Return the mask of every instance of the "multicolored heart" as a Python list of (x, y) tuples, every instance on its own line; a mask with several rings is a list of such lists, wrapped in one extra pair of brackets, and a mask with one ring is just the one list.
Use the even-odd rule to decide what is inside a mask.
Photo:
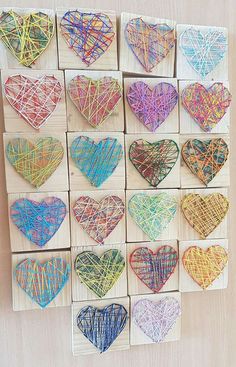
[(182, 93), (182, 104), (186, 110), (197, 123), (202, 130), (209, 132), (218, 124), (225, 114), (227, 110), (230, 105), (232, 97), (228, 89), (224, 87), (223, 83), (213, 83), (207, 90), (202, 84), (198, 83), (193, 83), (185, 88)]
[(178, 100), (178, 94), (175, 87), (172, 84), (163, 82), (159, 83), (153, 88), (151, 89), (147, 84), (142, 81), (138, 81), (130, 85), (130, 87), (128, 88), (126, 97), (129, 105), (134, 114), (136, 115), (139, 120), (146, 128), (152, 132), (155, 132), (157, 129), (167, 118), (176, 105)]
[(72, 101), (80, 112), (93, 127), (99, 127), (112, 113), (121, 99), (122, 95), (122, 88), (117, 80), (111, 77), (104, 77), (98, 80), (94, 80), (86, 77), (82, 75), (78, 75), (71, 80), (68, 86), (68, 93)]
[(42, 308), (45, 308), (58, 294), (62, 290), (69, 278), (70, 270), (70, 265), (65, 262), (62, 258), (52, 258), (48, 261), (44, 263), (40, 263), (39, 261), (32, 259), (28, 258), (17, 264), (15, 271), (15, 277), (16, 281), (21, 288), (26, 292), (28, 296)]

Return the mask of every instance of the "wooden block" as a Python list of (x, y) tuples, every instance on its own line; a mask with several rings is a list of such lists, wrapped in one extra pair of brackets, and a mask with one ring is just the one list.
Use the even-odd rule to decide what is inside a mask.
[(34, 132), (38, 133), (39, 131), (35, 129), (22, 118), (10, 104), (7, 99), (4, 92), (4, 85), (8, 77), (19, 74), (27, 77), (35, 79), (40, 78), (46, 75), (49, 76), (54, 76), (60, 82), (62, 89), (61, 98), (57, 105), (55, 109), (47, 120), (40, 129), (40, 133), (41, 132), (67, 132), (66, 108), (65, 99), (64, 80), (64, 76), (62, 71), (55, 70), (51, 71), (45, 70), (33, 70), (29, 69), (22, 71), (22, 69), (13, 69), (9, 70), (2, 70), (1, 73), (2, 82), (3, 98), (4, 119), (6, 132)]
[[(57, 34), (58, 38), (59, 60), (59, 69), (74, 69), (107, 70), (118, 70), (117, 49), (117, 45), (116, 22), (116, 14), (114, 11), (106, 10), (97, 10), (86, 8), (58, 8), (56, 13), (57, 15)], [(61, 32), (60, 25), (61, 20), (64, 15), (67, 11), (74, 11), (76, 10), (79, 12), (95, 14), (100, 13), (107, 15), (110, 19), (113, 25), (115, 34), (114, 38), (111, 44), (107, 50), (93, 63), (88, 67), (73, 50), (69, 48)]]
[(154, 17), (139, 15), (131, 13), (121, 13), (120, 26), (120, 46), (119, 67), (121, 71), (125, 72), (152, 76), (156, 76), (173, 77), (174, 75), (175, 46), (173, 47), (164, 59), (158, 64), (153, 68), (151, 72), (146, 72), (143, 66), (139, 62), (136, 58), (128, 44), (126, 40), (125, 33), (125, 29), (128, 22), (134, 18), (142, 18), (142, 20), (150, 25), (163, 24), (167, 24), (170, 28), (175, 29), (176, 23), (175, 21), (165, 19), (161, 19)]
[[(29, 297), (26, 293), (17, 283), (14, 277), (14, 274), (16, 265), (23, 261), (27, 258), (35, 259), (42, 263), (46, 262), (52, 258), (61, 257), (66, 263), (71, 264), (70, 251), (65, 251), (55, 252), (46, 252), (41, 252), (14, 254), (12, 256), (12, 287), (13, 309), (15, 311), (22, 311), (36, 309), (41, 309), (41, 307)], [(71, 303), (71, 279), (69, 279), (63, 288), (57, 296), (48, 304), (47, 308), (65, 306), (69, 306)]]
[[(130, 257), (133, 252), (137, 249), (141, 247), (146, 247), (150, 250), (155, 254), (156, 254), (159, 248), (167, 245), (172, 247), (178, 252), (177, 240), (167, 240), (169, 241), (164, 241), (148, 242), (136, 244), (137, 243), (129, 243), (127, 247), (127, 259), (128, 281), (128, 294), (132, 296), (132, 295), (145, 294), (151, 294), (154, 292), (146, 286), (138, 277), (133, 270), (130, 265)], [(173, 273), (159, 292), (166, 292), (178, 290), (179, 284), (179, 275), (178, 263)]]
[[(131, 296), (130, 299), (131, 310), (130, 331), (130, 344), (133, 345), (152, 344), (156, 344), (138, 327), (134, 321), (132, 311), (134, 306), (138, 301), (146, 299), (155, 303), (166, 297), (173, 297), (178, 301), (181, 307), (181, 292), (170, 292), (166, 293), (143, 295)], [(169, 331), (162, 343), (165, 342), (170, 342), (175, 341), (180, 339), (181, 335), (181, 316), (179, 316), (175, 323)]]
[(101, 299), (85, 285), (80, 279), (77, 274), (75, 270), (75, 266), (74, 266), (77, 255), (85, 251), (91, 251), (98, 256), (101, 257), (103, 254), (105, 252), (112, 249), (116, 249), (120, 251), (125, 261), (125, 267), (122, 273), (112, 288), (108, 291), (106, 295), (102, 297), (102, 299), (115, 298), (127, 296), (127, 287), (126, 252), (126, 247), (125, 243), (120, 245), (85, 246), (83, 247), (73, 247), (71, 252), (72, 268), (72, 297), (73, 301), (81, 301), (88, 300), (86, 301), (95, 300)]
[[(138, 119), (134, 113), (131, 109), (127, 101), (127, 92), (130, 86), (134, 83), (139, 81), (143, 81), (144, 83), (148, 84), (150, 88), (153, 88), (160, 83), (164, 83), (163, 82), (172, 84), (178, 92), (178, 86), (177, 79), (173, 78), (142, 78), (124, 78), (124, 97), (125, 109), (126, 131), (128, 133), (146, 133), (152, 135), (156, 134), (148, 130)], [(157, 134), (162, 133), (179, 133), (178, 105), (176, 105), (167, 118), (161, 125), (157, 128), (156, 133)]]
[[(213, 240), (206, 240), (184, 241), (180, 241), (179, 244), (179, 288), (181, 292), (185, 292), (204, 291), (191, 277), (186, 271), (184, 267), (182, 262), (182, 258), (184, 253), (189, 247), (193, 246), (197, 246), (205, 250), (209, 247), (212, 246), (218, 245), (224, 248), (228, 252), (228, 239), (215, 239)], [(220, 275), (206, 290), (211, 290), (222, 289), (227, 288), (228, 282), (228, 262)]]
[[(193, 174), (184, 161), (181, 154), (180, 178), (181, 176), (181, 188), (204, 188), (206, 187), (197, 176)], [(221, 187), (230, 186), (230, 182), (229, 157), (224, 165), (214, 178), (208, 183), (207, 187)], [(190, 139), (198, 139), (202, 141), (211, 139), (222, 138), (227, 144), (229, 148), (229, 135), (222, 135), (220, 136), (215, 134), (203, 135), (180, 135), (180, 150), (182, 151), (183, 144)]]
[[(203, 36), (206, 36), (208, 32), (222, 32), (225, 36), (228, 43), (228, 32), (227, 28), (210, 26), (191, 25), (185, 24), (178, 24), (176, 28), (177, 34), (177, 79), (196, 79), (200, 80), (203, 79), (200, 74), (197, 73), (194, 69), (189, 63), (183, 53), (180, 47), (180, 40), (181, 34), (189, 28), (193, 28), (199, 32), (201, 32)], [(228, 50), (227, 50), (222, 60), (218, 64), (210, 73), (206, 75), (205, 80), (216, 80), (220, 79), (224, 80), (228, 80)], [(199, 56), (203, 53), (200, 51)], [(193, 45), (197, 47), (196, 43)]]
[[(67, 108), (68, 130), (71, 131), (120, 131), (124, 132), (124, 113), (123, 100), (121, 99), (116, 107), (112, 113), (98, 128), (94, 128), (85, 118), (78, 110), (72, 101), (67, 92), (66, 96), (67, 100)], [(119, 71), (105, 71), (71, 70), (65, 70), (65, 81), (67, 90), (70, 82), (75, 76), (80, 75), (96, 80), (105, 77), (111, 77), (117, 80), (122, 88), (122, 73)]]
[(66, 135), (62, 133), (58, 134), (56, 133), (50, 134), (54, 138), (58, 139), (62, 143), (64, 150), (64, 155), (62, 160), (60, 164), (54, 172), (43, 185), (38, 188), (38, 189), (33, 186), (20, 175), (16, 171), (13, 167), (9, 162), (7, 158), (5, 153), (6, 147), (10, 140), (17, 138), (24, 138), (29, 140), (33, 143), (40, 138), (48, 137), (50, 135), (45, 133), (36, 134), (38, 133), (3, 133), (4, 144), (5, 166), (7, 193), (36, 192), (46, 192), (51, 191), (55, 192), (60, 191), (68, 191), (68, 177), (67, 162), (66, 139)]
[[(137, 140), (142, 139), (147, 140), (150, 144), (162, 140), (167, 139), (175, 141), (179, 148), (179, 135), (161, 134), (157, 135), (157, 134), (150, 135), (142, 134), (133, 134), (125, 136), (126, 156), (126, 173), (127, 171), (126, 179), (127, 189), (156, 189), (156, 187), (152, 187), (143, 177), (138, 171), (132, 163), (129, 157), (129, 150), (132, 143)], [(169, 173), (164, 180), (159, 183), (158, 188), (180, 188), (180, 158), (181, 152), (180, 152), (177, 160), (171, 171)]]
[[(28, 8), (7, 7), (0, 8), (0, 12), (6, 12), (12, 10), (22, 16), (27, 15), (31, 13), (35, 13), (42, 12), (49, 15), (54, 25), (54, 33), (47, 47), (44, 52), (40, 55), (36, 61), (29, 66), (33, 69), (50, 70), (54, 70), (58, 68), (57, 44), (56, 37), (55, 12), (51, 9)], [(16, 58), (15, 58), (4, 44), (3, 42), (0, 42), (0, 52), (1, 56), (0, 61), (0, 69), (19, 69), (19, 68), (23, 69), (28, 70), (28, 67), (20, 64)]]
[(49, 192), (47, 193), (24, 193), (8, 194), (8, 202), (9, 212), (11, 206), (16, 200), (24, 198), (35, 201), (39, 202), (49, 197), (55, 197), (61, 199), (65, 204), (67, 208), (67, 213), (57, 232), (52, 237), (43, 247), (38, 246), (32, 242), (19, 230), (10, 217), (10, 211), (9, 214), (9, 224), (10, 234), (11, 250), (12, 252), (33, 251), (43, 251), (51, 249), (70, 248), (70, 234), (69, 213), (68, 192)]
[[(206, 134), (206, 132), (200, 128), (197, 123), (185, 109), (182, 104), (182, 100), (181, 96), (184, 88), (188, 86), (197, 82), (196, 80), (192, 81), (188, 80), (189, 81), (179, 81), (179, 106), (180, 128), (180, 134)], [(225, 134), (229, 133), (230, 123), (230, 106), (223, 117), (216, 126), (212, 129), (211, 133), (215, 134), (219, 133), (220, 134)], [(200, 82), (204, 87), (208, 88), (216, 82), (222, 82), (225, 87), (229, 89), (229, 85), (228, 81), (217, 81), (213, 82), (209, 81)]]
[(76, 166), (72, 159), (71, 160), (70, 150), (72, 142), (79, 136), (84, 136), (88, 137), (92, 139), (97, 143), (101, 140), (110, 137), (118, 140), (118, 141), (122, 146), (124, 151), (124, 133), (102, 132), (89, 132), (85, 134), (75, 133), (67, 133), (68, 141), (68, 147), (69, 165), (70, 187), (70, 191), (83, 190), (90, 191), (101, 190), (107, 190), (111, 189), (115, 190), (120, 189), (124, 189), (125, 185), (125, 161), (124, 154), (113, 173), (100, 187), (96, 187), (91, 185), (89, 181)]
[[(75, 217), (73, 211), (73, 207), (80, 196), (88, 196), (97, 201), (98, 202), (104, 198), (108, 196), (114, 195), (119, 197), (125, 205), (125, 192), (122, 190), (106, 190), (104, 191), (70, 191), (70, 212), (71, 234), (71, 246), (77, 247), (86, 246), (96, 246), (98, 243), (90, 237), (87, 233), (78, 222)], [(125, 228), (125, 213), (123, 217), (108, 237), (104, 239), (104, 244), (108, 245), (108, 244), (112, 245), (120, 243), (125, 243), (125, 235), (126, 237)]]
[(150, 239), (142, 230), (136, 223), (129, 213), (128, 206), (129, 200), (136, 194), (144, 193), (151, 196), (154, 196), (162, 192), (164, 192), (172, 196), (176, 199), (177, 205), (178, 203), (176, 213), (173, 219), (166, 228), (161, 234), (159, 240), (179, 239), (178, 238), (179, 214), (179, 190), (175, 189), (166, 190), (160, 189), (156, 190), (126, 190), (126, 210), (127, 232), (127, 242), (142, 242), (151, 241)]
[[(104, 300), (98, 300), (79, 302), (73, 302), (72, 307), (72, 350), (74, 356), (80, 355), (95, 354), (100, 354), (100, 351), (84, 336), (80, 330), (77, 325), (77, 317), (81, 310), (85, 307), (89, 306), (96, 307), (102, 309), (107, 306), (113, 303), (123, 305), (129, 314), (129, 297), (124, 297), (122, 298), (116, 298)], [(109, 352), (122, 350), (129, 349), (129, 320), (128, 320), (123, 330), (105, 353)]]

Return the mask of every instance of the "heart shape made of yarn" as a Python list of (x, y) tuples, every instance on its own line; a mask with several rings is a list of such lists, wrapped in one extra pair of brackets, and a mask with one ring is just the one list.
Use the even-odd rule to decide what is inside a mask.
[(138, 248), (132, 252), (129, 259), (131, 267), (139, 279), (150, 289), (155, 293), (159, 292), (173, 273), (175, 269), (178, 262), (178, 253), (172, 246), (166, 245), (159, 248), (156, 253), (153, 253), (152, 250), (146, 247), (142, 247)]
[(99, 127), (112, 113), (121, 99), (122, 95), (122, 88), (117, 80), (111, 77), (104, 77), (100, 79), (96, 80), (91, 79), (86, 77), (82, 75), (78, 75), (71, 80), (68, 86), (68, 93), (72, 101), (80, 112), (90, 124), (94, 127)]
[(160, 301), (156, 302), (151, 301), (147, 299), (142, 299), (135, 303), (132, 311), (132, 315), (134, 322), (153, 342), (158, 343), (164, 341), (166, 337), (169, 332), (173, 327), (181, 313), (180, 305), (177, 299), (173, 297), (163, 297)]
[(87, 306), (81, 309), (81, 310), (77, 316), (77, 325), (80, 330), (87, 339), (102, 353), (109, 349), (109, 348), (125, 327), (127, 323), (128, 319), (128, 313), (124, 306), (120, 304), (113, 303), (101, 309), (91, 306)]
[(60, 199), (56, 197), (48, 197), (40, 202), (24, 198), (16, 200), (10, 207), (10, 217), (12, 221), (17, 227), (26, 237), (30, 241), (36, 244), (37, 246), (42, 247), (53, 237), (60, 227), (65, 217), (67, 212), (65, 203)]
[(153, 68), (165, 58), (168, 54), (175, 44), (175, 30), (171, 28), (166, 24), (149, 24), (140, 17), (131, 19), (127, 24), (125, 28), (125, 37), (128, 44), (138, 61), (142, 65), (146, 72), (151, 72)]
[(92, 198), (88, 196), (82, 196), (78, 198), (73, 207), (73, 213), (77, 221), (93, 240), (100, 244), (104, 244), (104, 239), (108, 237), (123, 217), (125, 207), (123, 201), (117, 196), (107, 196), (98, 202)]
[(205, 140), (194, 139), (190, 139), (185, 142), (182, 148), (182, 157), (189, 169), (206, 185), (214, 178), (224, 165), (227, 160), (229, 152), (228, 146), (225, 141), (221, 138), (217, 138), (213, 139)]
[(176, 213), (177, 207), (176, 198), (164, 192), (162, 192), (155, 195), (149, 195), (144, 193), (136, 194), (130, 199), (128, 203), (128, 207), (129, 213), (136, 223), (149, 238), (154, 241), (160, 236), (163, 231), (173, 219)]
[(220, 121), (223, 117), (227, 111), (227, 110), (230, 105), (232, 97), (228, 89), (224, 87), (223, 83), (216, 83), (212, 84), (209, 88), (205, 88), (202, 84), (198, 83), (193, 83), (185, 88), (182, 93), (182, 103), (185, 109), (191, 116), (203, 131), (210, 132)]
[(35, 144), (26, 139), (22, 138), (16, 138), (9, 141), (6, 148), (6, 154), (7, 158), (10, 163), (21, 176), (32, 185), (37, 188), (43, 185), (46, 181), (53, 173), (57, 168), (61, 162), (63, 158), (64, 154), (64, 150), (61, 142), (57, 139), (50, 137), (45, 138), (40, 138), (36, 140)]
[(120, 251), (116, 249), (112, 249), (105, 252), (99, 257), (91, 251), (85, 251), (78, 254), (75, 260), (75, 270), (81, 282), (85, 285), (100, 298), (104, 297), (111, 288), (112, 288), (119, 278), (123, 271), (125, 266), (125, 260)]
[(207, 288), (219, 277), (226, 265), (228, 261), (228, 255), (226, 251), (223, 247), (218, 245), (214, 245), (209, 247), (205, 250), (198, 246), (192, 246), (187, 249), (184, 253), (182, 258), (182, 262), (184, 267), (186, 271), (197, 284), (203, 289)]
[(206, 238), (209, 234), (213, 232), (216, 227), (220, 224), (226, 215), (229, 208), (229, 203), (227, 198), (223, 195), (219, 193), (216, 193), (208, 195), (204, 197), (198, 194), (188, 194), (183, 198), (181, 206), (184, 215), (187, 220), (194, 230), (195, 230), (200, 234), (201, 238)]
[(192, 27), (187, 29), (181, 34), (180, 39), (180, 48), (182, 52), (186, 58), (191, 67), (204, 79), (220, 62), (224, 57), (228, 47), (226, 37), (223, 32), (215, 31), (209, 31), (205, 34)]
[(51, 18), (46, 14), (42, 12), (35, 12), (22, 16), (11, 10), (7, 11), (3, 11), (0, 16), (0, 39), (18, 61), (21, 64), (27, 67), (34, 63), (47, 47), (54, 33), (54, 24)]
[(117, 139), (111, 138), (109, 137), (101, 140), (97, 143), (92, 139), (86, 136), (79, 136), (72, 142), (70, 150), (71, 157), (75, 164), (80, 170), (87, 178), (93, 186), (100, 187), (105, 180), (107, 180), (114, 171), (117, 166), (123, 155), (123, 150), (122, 146)]
[(16, 281), (21, 288), (25, 291), (28, 296), (42, 308), (45, 308), (58, 294), (62, 290), (69, 278), (70, 270), (70, 265), (65, 262), (62, 258), (52, 258), (45, 263), (41, 263), (35, 259), (28, 258), (17, 264), (15, 270), (15, 277)]
[(160, 182), (164, 180), (165, 178), (170, 172), (176, 163), (179, 155), (179, 149), (175, 141), (167, 139), (162, 140), (150, 143), (142, 139), (140, 139), (133, 142), (130, 147), (129, 152), (129, 156), (130, 160), (134, 166), (142, 176), (150, 185), (154, 187), (158, 186)]
[(115, 36), (114, 28), (111, 19), (105, 13), (87, 13), (76, 10), (66, 12), (61, 19), (60, 26), (61, 33), (69, 47), (81, 58), (82, 62), (89, 66), (104, 54), (110, 46)]
[(137, 117), (142, 124), (151, 132), (155, 132), (157, 129), (167, 118), (176, 105), (178, 100), (178, 93), (176, 89), (172, 84), (163, 82), (157, 84), (155, 87), (151, 88), (145, 83), (143, 81), (139, 81), (131, 84), (127, 91), (126, 97), (129, 105), (132, 111)]

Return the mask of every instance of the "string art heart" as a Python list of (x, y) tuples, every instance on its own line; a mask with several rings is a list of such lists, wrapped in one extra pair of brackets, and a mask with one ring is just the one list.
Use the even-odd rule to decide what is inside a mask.
[(6, 154), (7, 158), (10, 163), (21, 176), (32, 185), (37, 188), (43, 185), (47, 180), (50, 177), (60, 164), (63, 158), (64, 152), (63, 146), (59, 140), (51, 137), (41, 138), (36, 140), (35, 145), (26, 139), (22, 138), (16, 138), (9, 141), (6, 148)]
[(32, 259), (28, 258), (17, 264), (15, 271), (15, 277), (16, 281), (21, 288), (25, 291), (28, 296), (42, 308), (45, 308), (59, 293), (62, 290), (69, 278), (70, 270), (70, 265), (65, 262), (62, 258), (52, 258), (48, 261), (44, 263), (40, 263), (39, 261)]
[(147, 84), (142, 81), (137, 81), (139, 82), (132, 83), (128, 89), (126, 97), (129, 105), (132, 111), (137, 117), (142, 124), (151, 132), (155, 132), (157, 129), (167, 118), (176, 105), (178, 100), (178, 94), (175, 87), (172, 84), (163, 82), (159, 83), (153, 88), (151, 89)]
[(92, 306), (87, 306), (82, 309), (77, 316), (77, 325), (80, 330), (87, 339), (102, 353), (109, 349), (109, 348), (125, 327), (127, 323), (128, 319), (128, 313), (124, 306), (120, 304), (113, 303), (101, 309), (99, 309)]
[(89, 66), (105, 53), (110, 46), (115, 36), (114, 28), (111, 20), (105, 13), (83, 13), (76, 10), (66, 12), (62, 18), (60, 24), (61, 33), (67, 44), (81, 59), (87, 66)]
[(215, 193), (203, 197), (198, 194), (190, 194), (186, 195), (182, 201), (182, 210), (185, 217), (194, 230), (195, 230), (200, 234), (201, 238), (206, 238), (222, 221), (226, 215), (229, 208), (229, 203), (227, 198), (223, 195), (219, 193)]
[(213, 71), (223, 58), (227, 50), (227, 40), (223, 32), (215, 31), (209, 31), (205, 34), (192, 27), (187, 29), (181, 34), (180, 39), (180, 48), (182, 52), (186, 58), (191, 67), (204, 79), (211, 71)]
[(0, 16), (0, 38), (4, 44), (18, 61), (21, 64), (27, 67), (34, 63), (47, 47), (54, 33), (54, 25), (52, 20), (48, 15), (41, 12), (32, 13), (22, 16), (11, 10), (7, 11), (3, 11)]
[(146, 72), (151, 72), (153, 68), (165, 58), (168, 54), (175, 44), (175, 31), (166, 24), (149, 24), (144, 21), (141, 17), (130, 20), (127, 24), (125, 28), (125, 37), (128, 44), (138, 61), (142, 65)]
[(207, 90), (202, 84), (198, 83), (193, 83), (185, 88), (182, 93), (182, 102), (183, 106), (203, 131), (210, 132), (220, 121), (223, 117), (227, 111), (227, 109), (230, 105), (232, 97), (228, 89), (224, 87), (223, 83), (213, 83)]
[(190, 139), (185, 142), (182, 148), (182, 156), (189, 169), (206, 185), (214, 178), (224, 165), (227, 160), (229, 152), (228, 146), (225, 141), (221, 138), (216, 138), (203, 141), (196, 139)]
[(173, 297), (163, 297), (160, 301), (156, 302), (151, 301), (147, 299), (142, 299), (135, 303), (132, 311), (132, 315), (134, 322), (153, 342), (158, 343), (164, 341), (166, 337), (169, 332), (173, 327), (181, 313), (180, 303)]
[(226, 265), (228, 261), (228, 255), (225, 249), (218, 245), (214, 245), (205, 250), (197, 246), (192, 246), (187, 249), (184, 253), (182, 258), (182, 262), (184, 267), (186, 271), (197, 284), (203, 289), (207, 288), (219, 277)]
[(88, 196), (80, 196), (73, 207), (73, 212), (75, 217), (78, 222), (87, 233), (93, 239), (100, 244), (104, 244), (104, 239), (108, 237), (123, 217), (125, 207), (123, 201), (117, 196), (107, 196), (98, 202)]
[(150, 240), (156, 240), (160, 236), (163, 231), (173, 219), (176, 213), (177, 207), (177, 203), (174, 197), (164, 192), (162, 192), (152, 196), (143, 193), (139, 194), (135, 194), (129, 201), (128, 206), (129, 213), (134, 220), (144, 233), (146, 233)]
[(111, 288), (112, 288), (119, 278), (123, 271), (125, 266), (125, 261), (120, 251), (116, 249), (112, 249), (105, 252), (99, 257), (94, 253), (90, 251), (85, 251), (77, 255), (75, 262), (75, 270), (81, 282), (83, 283), (93, 292), (100, 298), (104, 297)]
[(121, 99), (122, 95), (122, 89), (117, 80), (111, 77), (104, 77), (98, 80), (94, 80), (81, 75), (77, 75), (76, 77), (71, 80), (68, 86), (68, 93), (72, 101), (80, 112), (93, 127), (99, 127), (112, 113)]
[(132, 252), (129, 259), (131, 267), (139, 279), (150, 289), (155, 293), (159, 292), (173, 273), (175, 270), (178, 260), (178, 253), (172, 246), (166, 245), (159, 248), (155, 254), (154, 252), (146, 247), (142, 247), (138, 248)]
[(58, 198), (54, 197), (48, 197), (40, 202), (38, 202), (24, 198), (16, 200), (10, 207), (10, 216), (12, 221), (22, 233), (26, 236), (28, 240), (36, 244), (37, 246), (42, 247), (53, 237), (60, 227), (65, 217), (66, 213), (66, 206), (62, 200)]
[(38, 79), (22, 75), (11, 75), (6, 81), (4, 85), (5, 96), (10, 104), (19, 115), (31, 126), (36, 129), (40, 129), (51, 115), (57, 106), (60, 100), (62, 91), (62, 87), (59, 81), (53, 76), (45, 75)]
[(129, 156), (130, 160), (134, 166), (142, 176), (151, 186), (156, 187), (168, 175), (176, 163), (179, 155), (179, 149), (176, 143), (172, 140), (167, 139), (158, 141), (153, 143), (150, 143), (143, 139), (139, 139), (131, 144), (129, 151)]
[(79, 136), (72, 142), (70, 150), (71, 157), (75, 164), (80, 170), (87, 178), (93, 186), (100, 187), (105, 180), (107, 180), (114, 171), (117, 166), (123, 155), (123, 151), (122, 146), (117, 139), (111, 138), (109, 137), (101, 140), (97, 143), (89, 137), (83, 136)]

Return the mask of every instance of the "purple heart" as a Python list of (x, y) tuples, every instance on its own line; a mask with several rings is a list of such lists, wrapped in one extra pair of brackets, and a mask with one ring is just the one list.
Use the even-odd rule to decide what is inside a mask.
[(177, 103), (178, 99), (178, 94), (175, 88), (172, 84), (163, 82), (158, 84), (152, 89), (145, 83), (141, 81), (139, 81), (132, 84), (129, 88), (127, 92), (127, 100), (131, 109), (140, 121), (146, 128), (152, 132), (155, 132), (158, 127), (164, 122), (174, 108)]
[(177, 319), (180, 315), (181, 311), (180, 305), (176, 298), (172, 297), (166, 297), (157, 302), (153, 302), (149, 300), (145, 299), (140, 300), (134, 305), (133, 310), (133, 318), (136, 325), (154, 342), (159, 343), (164, 340), (166, 336), (175, 323)]

